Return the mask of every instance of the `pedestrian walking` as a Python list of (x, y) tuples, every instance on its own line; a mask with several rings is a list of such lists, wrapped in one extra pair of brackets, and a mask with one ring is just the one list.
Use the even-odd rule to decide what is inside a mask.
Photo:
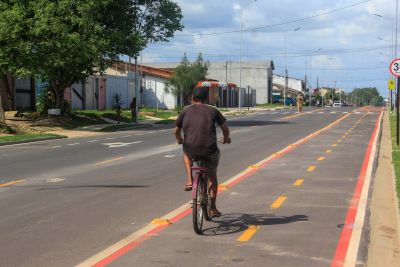
[(131, 114), (132, 123), (137, 123), (137, 119), (136, 104), (136, 97), (134, 97), (131, 102), (130, 104)]

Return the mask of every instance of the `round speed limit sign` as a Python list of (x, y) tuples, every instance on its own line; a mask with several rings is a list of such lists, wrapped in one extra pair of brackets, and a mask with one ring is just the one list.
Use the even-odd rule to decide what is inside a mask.
[(397, 58), (393, 60), (390, 65), (390, 70), (391, 74), (393, 74), (395, 76), (400, 77), (400, 58)]

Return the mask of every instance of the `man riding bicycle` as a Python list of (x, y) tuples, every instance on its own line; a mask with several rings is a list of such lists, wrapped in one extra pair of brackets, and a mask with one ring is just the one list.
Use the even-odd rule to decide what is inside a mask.
[[(191, 190), (192, 184), (192, 177), (191, 170), (193, 158), (201, 156), (204, 160), (204, 165), (207, 169), (206, 174), (209, 178), (210, 184), (211, 207), (210, 214), (213, 218), (222, 215), (216, 208), (216, 201), (218, 188), (217, 169), (220, 156), (220, 152), (217, 145), (216, 129), (215, 124), (219, 125), (223, 133), (223, 138), (222, 143), (230, 143), (229, 130), (225, 118), (218, 109), (205, 103), (208, 98), (208, 87), (198, 87), (194, 89), (192, 99), (192, 105), (185, 107), (180, 114), (176, 121), (175, 136), (179, 144), (183, 144), (184, 156), (184, 161), (188, 177), (185, 190)], [(180, 135), (183, 129), (184, 138)]]

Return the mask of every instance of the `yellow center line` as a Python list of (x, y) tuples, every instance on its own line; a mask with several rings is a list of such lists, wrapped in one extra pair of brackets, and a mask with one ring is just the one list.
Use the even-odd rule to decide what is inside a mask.
[(114, 158), (109, 160), (99, 162), (93, 165), (96, 166), (97, 166), (110, 163), (116, 161), (124, 159), (124, 157), (116, 157), (118, 158)]
[(336, 147), (338, 145), (336, 144), (332, 144), (333, 147)]
[(252, 236), (258, 231), (259, 227), (258, 225), (250, 225), (239, 237), (236, 241), (245, 242), (251, 239)]
[(307, 170), (309, 172), (311, 172), (315, 170), (316, 168), (316, 166), (314, 165), (312, 165), (308, 167)]
[(325, 160), (325, 157), (322, 156), (318, 158), (318, 161), (321, 161)]
[(282, 196), (278, 197), (272, 204), (271, 207), (272, 209), (276, 209), (280, 207), (287, 198), (286, 196)]
[(333, 151), (331, 150), (326, 150), (325, 152), (327, 153), (331, 153)]
[(343, 135), (342, 138), (346, 138), (346, 135)]
[(293, 185), (295, 186), (299, 186), (302, 185), (303, 181), (304, 183), (304, 179), (297, 179), (294, 183)]
[(4, 187), (12, 185), (26, 181), (27, 180), (18, 180), (16, 181), (12, 181), (2, 184), (0, 184), (0, 187)]
[(340, 139), (336, 141), (339, 142), (339, 143), (343, 141)]

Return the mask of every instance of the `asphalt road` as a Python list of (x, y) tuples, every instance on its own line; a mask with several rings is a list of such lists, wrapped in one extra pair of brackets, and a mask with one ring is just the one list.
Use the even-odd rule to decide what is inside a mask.
[[(221, 146), (219, 177), (221, 183), (276, 152), (343, 117), (340, 122), (253, 173), (220, 194), (218, 205), (224, 216), (206, 224), (204, 235), (194, 235), (190, 216), (184, 216), (137, 246), (126, 248), (116, 257), (109, 258), (112, 266), (330, 266), (333, 259), (368, 144), (379, 114), (378, 110), (355, 110), (348, 108), (331, 108), (298, 114), (293, 111), (268, 111), (229, 120), (233, 144)], [(149, 225), (152, 220), (159, 218), (188, 202), (191, 194), (183, 191), (185, 179), (181, 149), (175, 142), (170, 126), (159, 126), (150, 128), (86, 138), (67, 139), (0, 147), (0, 266), (73, 266), (83, 262), (107, 248)], [(363, 231), (358, 259), (362, 264), (365, 258), (367, 232)], [(103, 253), (93, 262), (100, 262), (110, 254)], [(250, 238), (245, 241), (237, 241), (243, 235)]]

